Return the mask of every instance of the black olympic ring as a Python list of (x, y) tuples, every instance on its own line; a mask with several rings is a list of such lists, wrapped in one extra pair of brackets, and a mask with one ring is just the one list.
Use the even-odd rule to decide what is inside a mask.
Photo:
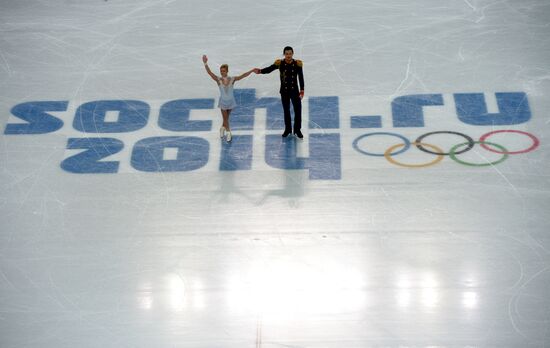
[(470, 150), (474, 147), (475, 143), (473, 139), (469, 136), (465, 134), (457, 132), (451, 131), (433, 131), (435, 132), (430, 132), (422, 135), (417, 138), (415, 142), (416, 146), (418, 149), (427, 153), (438, 155), (450, 155), (450, 152), (445, 153), (445, 152), (440, 153), (429, 150), (423, 147), (422, 141), (424, 138), (434, 134), (453, 134), (461, 136), (467, 140), (467, 145), (465, 149), (454, 153), (455, 154), (461, 154)]
[[(505, 160), (508, 154), (518, 154), (530, 152), (534, 150), (539, 146), (540, 142), (538, 138), (531, 133), (515, 130), (499, 130), (483, 134), (478, 141), (474, 141), (471, 137), (462, 133), (451, 131), (435, 131), (424, 134), (418, 137), (416, 141), (412, 143), (405, 137), (396, 133), (384, 132), (366, 133), (357, 138), (353, 143), (353, 147), (360, 153), (371, 156), (383, 156), (390, 162), (399, 166), (415, 168), (425, 167), (433, 165), (441, 161), (443, 155), (449, 155), (452, 160), (463, 165), (474, 166), (484, 166), (497, 164)], [(501, 145), (487, 142), (484, 139), (496, 133), (516, 133), (528, 136), (534, 142), (529, 148), (517, 151), (509, 151)], [(365, 151), (359, 148), (358, 141), (371, 135), (386, 135), (397, 136), (403, 140), (404, 144), (399, 143), (390, 147), (382, 154), (373, 153)], [(479, 164), (466, 162), (458, 159), (456, 155), (466, 152), (472, 149), (475, 144), (479, 144), (484, 148), (492, 152), (504, 154), (502, 158), (496, 161), (489, 163), (483, 163)], [(439, 156), (436, 160), (428, 163), (420, 164), (407, 164), (398, 162), (390, 158), (407, 150), (411, 144), (415, 145), (418, 149), (424, 152)], [(466, 139), (466, 142), (456, 145), (446, 154), (443, 150), (432, 144), (422, 143), (422, 140), (426, 137), (435, 134), (451, 134), (458, 135)], [(464, 150), (456, 151), (459, 147), (467, 146)], [(394, 153), (391, 152), (400, 147), (405, 147)], [(492, 149), (488, 145), (496, 147), (501, 151)], [(424, 147), (428, 147), (436, 151), (429, 151)]]

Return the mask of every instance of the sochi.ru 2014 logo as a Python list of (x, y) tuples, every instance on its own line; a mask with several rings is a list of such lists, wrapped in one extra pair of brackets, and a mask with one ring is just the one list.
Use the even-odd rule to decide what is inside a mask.
[[(235, 95), (239, 106), (233, 111), (231, 121), (234, 134), (231, 144), (221, 141), (218, 170), (223, 171), (252, 170), (254, 139), (259, 130), (254, 130), (256, 109), (265, 109), (265, 144), (264, 159), (267, 166), (280, 169), (306, 169), (311, 180), (341, 180), (341, 132), (357, 129), (371, 129), (353, 139), (352, 145), (357, 152), (367, 156), (384, 157), (391, 163), (401, 167), (418, 168), (436, 164), (446, 156), (458, 163), (470, 166), (497, 165), (510, 155), (534, 151), (540, 144), (535, 135), (515, 129), (491, 130), (477, 139), (455, 130), (437, 130), (420, 135), (413, 141), (400, 133), (381, 131), (383, 115), (346, 115), (346, 127), (341, 126), (340, 98), (335, 96), (307, 98), (308, 126), (307, 142), (309, 151), (308, 156), (298, 157), (298, 143), (293, 139), (282, 139), (279, 132), (283, 127), (283, 111), (278, 97), (257, 97), (255, 89), (237, 89)], [(199, 170), (209, 164), (211, 144), (205, 137), (211, 137), (213, 125), (212, 120), (198, 120), (191, 117), (192, 110), (214, 110), (214, 98), (172, 100), (161, 104), (158, 109), (157, 123), (149, 122), (152, 109), (149, 103), (139, 100), (98, 100), (80, 104), (69, 116), (69, 101), (34, 101), (18, 104), (11, 109), (11, 117), (3, 133), (7, 135), (32, 135), (62, 132), (70, 135), (66, 143), (67, 155), (59, 166), (67, 172), (82, 174), (119, 173), (121, 160), (108, 159), (129, 147), (129, 168), (138, 172), (182, 172)], [(456, 93), (451, 96), (454, 106), (454, 114), (463, 125), (501, 127), (523, 124), (532, 119), (527, 94), (520, 92), (494, 93), (498, 112), (489, 113), (484, 93)], [(411, 129), (425, 127), (425, 108), (445, 105), (444, 94), (419, 94), (396, 97), (391, 103), (391, 124), (392, 128)], [(531, 143), (523, 149), (510, 149), (489, 139), (497, 133), (512, 133), (526, 137)], [(497, 160), (478, 163), (463, 160), (460, 156), (477, 145), (488, 151), (501, 154)], [(363, 143), (375, 136), (396, 137), (400, 141), (381, 152), (370, 151)], [(413, 147), (434, 156), (434, 160), (424, 163), (406, 163), (397, 157)], [(428, 138), (442, 134), (463, 137), (463, 141), (446, 148), (430, 143)], [(60, 113), (72, 118), (72, 128), (68, 129), (63, 118), (51, 114)]]

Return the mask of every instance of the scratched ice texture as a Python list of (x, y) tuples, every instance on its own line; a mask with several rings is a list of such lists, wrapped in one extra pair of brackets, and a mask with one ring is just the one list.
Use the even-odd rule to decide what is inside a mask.
[[(415, 347), (550, 347), (550, 3), (545, 0), (371, 0), (367, 1), (53, 0), (0, 1), (0, 347), (226, 347), (302, 348)], [(278, 74), (251, 75), (235, 84), (239, 106), (233, 111), (233, 143), (219, 138), (218, 88), (205, 72), (201, 58), (205, 53), (215, 74), (222, 63), (228, 63), (230, 76), (271, 65), (288, 44), (304, 65), (303, 140), (282, 137)], [(137, 128), (109, 132), (96, 127), (116, 127), (125, 117), (113, 104), (124, 108), (132, 117), (124, 126)], [(421, 148), (412, 144), (423, 135)]]

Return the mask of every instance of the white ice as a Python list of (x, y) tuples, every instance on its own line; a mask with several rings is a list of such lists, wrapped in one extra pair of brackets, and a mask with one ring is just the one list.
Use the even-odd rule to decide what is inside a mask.
[[(550, 2), (543, 0), (371, 0), (367, 1), (53, 0), (1, 1), (0, 9), (0, 347), (135, 347), (250, 348), (467, 347), (550, 347)], [(250, 170), (220, 171), (224, 142), (219, 140), (220, 112), (214, 107), (190, 112), (192, 121), (212, 121), (212, 131), (187, 132), (169, 131), (157, 125), (161, 106), (175, 99), (217, 99), (219, 91), (204, 71), (201, 56), (207, 54), (214, 72), (225, 62), (235, 75), (255, 67), (266, 67), (279, 57), (287, 44), (305, 64), (304, 141), (280, 139), (281, 130), (269, 128), (266, 108), (255, 109), (253, 129), (233, 131), (234, 136), (252, 136), (252, 161)], [(448, 157), (426, 168), (406, 168), (357, 150), (382, 153), (400, 139), (379, 134), (356, 139), (371, 132), (399, 133), (413, 141), (422, 134), (441, 130), (460, 132), (475, 138), (494, 130), (514, 130), (492, 135), (491, 140), (514, 152), (529, 148), (534, 142), (521, 131), (534, 135), (541, 143), (531, 152), (510, 155), (503, 163), (480, 167), (462, 165)], [(192, 171), (142, 172), (131, 165), (134, 143), (155, 136), (195, 136), (207, 142), (208, 163)], [(150, 106), (148, 124), (128, 133), (91, 134), (74, 129), (75, 111), (84, 103), (104, 100), (139, 100)], [(454, 94), (483, 93), (490, 113), (500, 112), (495, 93), (526, 93), (531, 119), (512, 125), (471, 125), (458, 120)], [(340, 178), (311, 178), (309, 169), (278, 169), (267, 163), (270, 149), (287, 147), (305, 159), (315, 150), (314, 138), (336, 133), (341, 145), (332, 149), (341, 155)], [(70, 138), (92, 138), (100, 136), (120, 139), (125, 148), (102, 161), (118, 161), (116, 174), (78, 174), (62, 169), (61, 162), (79, 152), (67, 148)], [(43, 101), (68, 102), (66, 110), (49, 113), (63, 121), (63, 128), (46, 134), (6, 134), (9, 125), (26, 123), (11, 111), (19, 104)], [(424, 107), (424, 126), (395, 127), (392, 117), (392, 101), (401, 96), (440, 94), (444, 104)], [(340, 122), (337, 130), (309, 124), (312, 100), (317, 97), (338, 97)], [(277, 72), (267, 75), (252, 75), (236, 84), (238, 89), (254, 89), (257, 98), (280, 98)], [(477, 146), (461, 159), (481, 164), (496, 161), (502, 156)], [(406, 164), (427, 163), (437, 158), (413, 148), (393, 159)], [(453, 134), (434, 134), (425, 141), (447, 149), (465, 140)], [(381, 128), (351, 128), (352, 116), (380, 115)], [(178, 148), (167, 147), (161, 159), (177, 160)], [(317, 164), (323, 174), (336, 168), (335, 162)], [(116, 124), (119, 115), (109, 110), (105, 120)]]

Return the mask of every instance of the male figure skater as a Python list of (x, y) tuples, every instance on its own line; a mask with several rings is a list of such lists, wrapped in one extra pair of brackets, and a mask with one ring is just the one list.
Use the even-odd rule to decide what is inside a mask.
[[(284, 116), (285, 130), (281, 137), (286, 137), (292, 133), (292, 129), (290, 111), (290, 102), (292, 102), (294, 111), (294, 133), (299, 139), (303, 139), (303, 135), (301, 132), (301, 100), (304, 95), (304, 88), (303, 65), (302, 61), (293, 59), (293, 51), (292, 47), (288, 46), (283, 49), (284, 59), (277, 59), (271, 66), (261, 69), (256, 69), (262, 74), (267, 74), (277, 69), (280, 71), (280, 91), (282, 104), (284, 112)], [(300, 87), (298, 89), (298, 80)]]

